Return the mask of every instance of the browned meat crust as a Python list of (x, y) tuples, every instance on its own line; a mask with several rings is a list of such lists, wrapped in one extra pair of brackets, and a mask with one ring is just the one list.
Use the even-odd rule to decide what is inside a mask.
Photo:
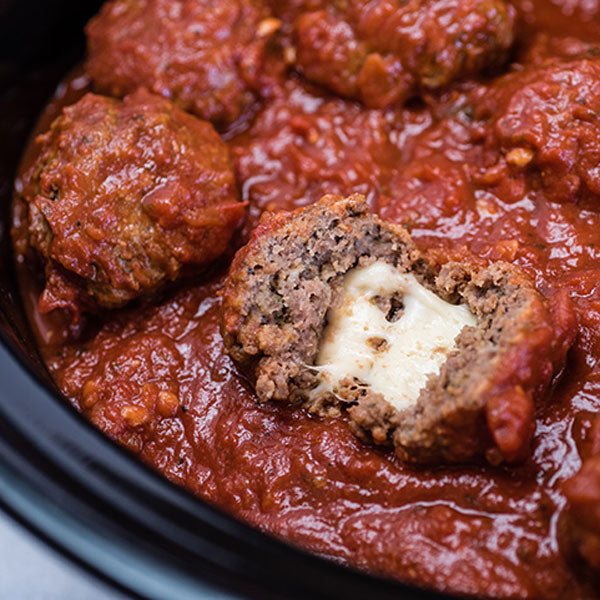
[[(393, 445), (401, 459), (422, 463), (467, 461), (482, 455), (493, 463), (523, 459), (534, 428), (534, 402), (543, 396), (554, 373), (559, 371), (574, 335), (575, 321), (568, 297), (560, 295), (552, 304), (542, 297), (522, 270), (503, 262), (486, 267), (454, 262), (445, 264), (439, 272), (425, 260), (404, 229), (369, 214), (362, 195), (348, 197), (326, 196), (317, 204), (295, 212), (267, 215), (246, 246), (235, 257), (223, 290), (222, 327), (224, 342), (232, 357), (255, 374), (258, 399), (301, 403), (311, 412), (325, 417), (346, 410), (356, 433), (379, 444)], [(334, 398), (331, 394), (310, 400), (308, 392), (318, 384), (317, 373), (313, 368), (328, 309), (337, 303), (343, 275), (353, 267), (382, 259), (404, 272), (413, 272), (421, 283), (451, 303), (465, 302), (478, 319), (478, 327), (465, 327), (457, 339), (458, 349), (450, 355), (437, 376), (431, 377), (412, 408), (399, 411), (359, 381), (346, 381)]]
[(490, 86), (478, 88), (473, 92), (471, 99), (475, 108), (474, 114), (478, 127), (474, 128), (476, 136), (484, 136), (485, 143), (497, 160), (482, 178), (484, 183), (493, 183), (508, 178), (526, 177), (528, 190), (540, 191), (551, 201), (576, 201), (590, 196), (597, 198), (600, 194), (600, 172), (597, 167), (600, 156), (598, 141), (600, 137), (600, 61), (587, 59), (566, 61), (553, 59), (506, 75), (498, 79)]
[(182, 108), (223, 127), (236, 120), (255, 99), (260, 84), (266, 43), (277, 26), (260, 0), (188, 0), (176, 2), (169, 0), (113, 0), (105, 4), (99, 14), (87, 25), (88, 57), (86, 68), (99, 92), (121, 97), (142, 86), (170, 99)]
[(44, 313), (60, 307), (70, 310), (76, 320), (81, 310), (118, 307), (136, 297), (150, 293), (180, 275), (186, 266), (207, 263), (223, 252), (234, 230), (243, 218), (244, 208), (238, 201), (228, 150), (211, 125), (183, 112), (168, 101), (141, 90), (121, 101), (90, 94), (63, 111), (46, 134), (39, 137), (39, 154), (23, 178), (22, 202), (26, 208), (26, 217), (14, 233), (17, 251), (22, 254), (32, 247), (46, 264), (46, 287), (40, 299), (40, 311)]
[(327, 86), (338, 94), (361, 100), (369, 107), (383, 107), (396, 102), (401, 102), (420, 91), (438, 89), (459, 78), (478, 73), (484, 68), (503, 61), (514, 37), (515, 9), (502, 0), (426, 0), (394, 1), (350, 0), (342, 2), (295, 1), (287, 2), (272, 1), (274, 11), (287, 21), (293, 22), (296, 65), (308, 79)]

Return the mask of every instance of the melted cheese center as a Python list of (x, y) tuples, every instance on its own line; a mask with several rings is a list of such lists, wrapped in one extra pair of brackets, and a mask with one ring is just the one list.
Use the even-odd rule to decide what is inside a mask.
[[(325, 329), (316, 363), (322, 383), (312, 392), (315, 397), (325, 391), (336, 393), (339, 382), (349, 377), (357, 378), (385, 397), (387, 401), (400, 410), (415, 402), (429, 375), (438, 373), (447, 356), (456, 346), (455, 340), (465, 325), (476, 325), (476, 318), (465, 305), (452, 305), (421, 285), (412, 274), (400, 273), (392, 265), (379, 261), (365, 267), (358, 267), (348, 272), (344, 279), (341, 305), (328, 312), (328, 325)], [(391, 323), (375, 301), (377, 297), (389, 298), (395, 294), (400, 295), (403, 307), (400, 318)]]

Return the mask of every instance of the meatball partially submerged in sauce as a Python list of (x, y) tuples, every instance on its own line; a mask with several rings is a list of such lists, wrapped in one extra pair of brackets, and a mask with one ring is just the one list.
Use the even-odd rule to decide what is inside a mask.
[(40, 255), (46, 266), (46, 286), (38, 304), (42, 313), (61, 307), (70, 310), (76, 322), (81, 311), (118, 307), (137, 297), (150, 293), (181, 275), (187, 268), (213, 260), (224, 251), (233, 232), (243, 219), (244, 207), (238, 200), (228, 150), (211, 125), (183, 112), (168, 101), (141, 90), (121, 101), (91, 94), (64, 110), (48, 131), (37, 139), (40, 146), (38, 156), (24, 176), (21, 196), (22, 218), (14, 231), (17, 252), (25, 254), (30, 246)]
[(356, 433), (379, 444), (393, 445), (401, 459), (422, 463), (467, 461), (484, 455), (492, 463), (523, 459), (534, 427), (534, 402), (542, 397), (554, 373), (560, 369), (575, 332), (574, 316), (568, 298), (562, 295), (551, 303), (541, 296), (523, 271), (505, 262), (482, 266), (450, 261), (438, 270), (420, 253), (405, 230), (369, 214), (363, 196), (344, 198), (329, 195), (313, 206), (291, 213), (267, 214), (249, 242), (234, 258), (223, 292), (222, 327), (225, 344), (232, 357), (255, 372), (257, 398), (301, 403), (312, 413), (330, 417), (346, 409)]
[(525, 177), (534, 193), (541, 193), (551, 201), (576, 201), (586, 198), (600, 196), (600, 171), (597, 166), (600, 161), (600, 61), (588, 59), (565, 61), (552, 59), (500, 77), (490, 86), (476, 88), (471, 97), (475, 109), (474, 114), (478, 127), (476, 135), (482, 136), (487, 146), (498, 159), (482, 179), (493, 182), (507, 178)]
[(105, 4), (99, 14), (87, 25), (88, 49), (87, 71), (91, 75), (97, 90), (111, 95), (122, 96), (143, 86), (172, 100), (182, 108), (224, 127), (237, 119), (255, 99), (260, 86), (267, 41), (279, 24), (271, 18), (260, 0), (187, 0), (175, 2), (168, 0), (113, 0)]
[(338, 94), (361, 100), (369, 107), (383, 107), (396, 102), (401, 102), (421, 91), (438, 89), (457, 79), (474, 74), (505, 59), (514, 37), (515, 9), (502, 0), (411, 0), (407, 2), (383, 0), (349, 0), (345, 2), (273, 2), (274, 10), (285, 20), (292, 21), (295, 44), (295, 64), (308, 79), (327, 86)]

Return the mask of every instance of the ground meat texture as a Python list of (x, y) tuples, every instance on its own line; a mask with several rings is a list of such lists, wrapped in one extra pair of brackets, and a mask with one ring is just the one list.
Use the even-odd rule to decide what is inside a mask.
[(46, 286), (40, 298), (39, 309), (44, 313), (60, 307), (67, 309), (77, 318), (81, 311), (118, 307), (137, 297), (151, 293), (194, 267), (211, 261), (224, 251), (233, 232), (243, 218), (244, 208), (237, 198), (234, 178), (227, 149), (211, 125), (183, 112), (168, 101), (141, 90), (121, 101), (91, 94), (64, 110), (47, 133), (38, 138), (38, 156), (23, 178), (21, 198), (27, 217), (14, 233), (18, 254), (32, 247), (46, 266)]
[[(356, 434), (380, 444), (393, 446), (402, 459), (418, 463), (461, 462), (484, 456), (495, 464), (524, 458), (533, 432), (535, 401), (542, 398), (553, 375), (559, 371), (574, 336), (575, 322), (569, 298), (561, 294), (551, 303), (542, 297), (522, 270), (503, 262), (486, 267), (454, 262), (445, 264), (439, 272), (425, 260), (404, 229), (369, 214), (363, 197), (356, 195), (346, 199), (329, 195), (310, 207), (295, 212), (268, 215), (234, 259), (223, 290), (222, 329), (225, 344), (231, 356), (254, 375), (258, 400), (275, 400), (302, 404), (312, 413), (327, 417), (346, 411)], [(465, 326), (456, 340), (456, 350), (449, 354), (437, 375), (430, 376), (414, 404), (401, 411), (361, 381), (347, 379), (335, 393), (311, 394), (319, 384), (318, 368), (314, 368), (329, 310), (340, 302), (343, 276), (353, 268), (377, 261), (391, 264), (401, 272), (414, 274), (422, 285), (449, 303), (465, 303), (476, 317), (476, 327)], [(395, 309), (392, 297), (384, 309)]]
[(596, 417), (589, 435), (589, 443), (584, 452), (585, 456), (581, 470), (563, 484), (563, 490), (569, 502), (565, 534), (570, 551), (575, 553), (575, 559), (583, 559), (596, 573), (600, 578), (600, 417)]
[(515, 10), (502, 0), (412, 0), (408, 2), (381, 0), (375, 2), (363, 0), (350, 0), (340, 3), (323, 2), (288, 3), (274, 9), (286, 19), (295, 16), (293, 31), (295, 64), (308, 79), (324, 85), (341, 95), (362, 100), (368, 107), (382, 107), (402, 101), (424, 90), (436, 90), (459, 78), (476, 74), (486, 67), (501, 62), (514, 39)]
[(87, 70), (92, 77), (97, 91), (111, 95), (122, 96), (143, 86), (172, 100), (181, 107), (222, 127), (236, 120), (256, 98), (256, 93), (260, 87), (266, 44), (278, 25), (259, 0), (113, 0), (105, 4), (99, 14), (87, 25), (88, 49)]
[(479, 126), (475, 131), (475, 137), (483, 137), (488, 149), (496, 151), (497, 162), (489, 166), (486, 175), (489, 179), (524, 177), (534, 192), (541, 193), (550, 201), (573, 202), (586, 198), (596, 198), (600, 193), (600, 175), (597, 167), (600, 157), (600, 61), (588, 59), (565, 61), (551, 59), (501, 77), (490, 86), (478, 88), (473, 94), (474, 114)]

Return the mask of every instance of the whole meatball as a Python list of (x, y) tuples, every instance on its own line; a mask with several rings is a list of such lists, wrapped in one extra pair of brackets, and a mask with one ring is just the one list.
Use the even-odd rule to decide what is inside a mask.
[(489, 168), (490, 181), (494, 183), (496, 179), (524, 177), (531, 189), (553, 202), (575, 202), (585, 199), (597, 199), (600, 194), (600, 172), (597, 165), (600, 160), (600, 61), (587, 59), (564, 61), (552, 59), (508, 74), (494, 81), (492, 85), (476, 88), (472, 94), (477, 135), (481, 134), (487, 147), (498, 161)]
[(71, 311), (76, 319), (82, 310), (118, 307), (139, 296), (148, 294), (179, 276), (186, 266), (208, 263), (224, 251), (233, 232), (243, 219), (244, 206), (238, 202), (234, 177), (227, 148), (210, 124), (185, 113), (167, 100), (141, 90), (121, 101), (89, 93), (72, 106), (65, 108), (46, 133), (38, 138), (39, 154), (23, 178), (22, 202), (26, 209), (26, 219), (15, 231), (17, 253), (27, 245), (35, 249), (46, 264), (46, 285), (38, 307), (43, 314), (61, 306)]
[(247, 106), (253, 102), (260, 83), (266, 43), (278, 24), (258, 0), (114, 0), (105, 4), (99, 14), (87, 25), (88, 53), (87, 70), (93, 79), (97, 91), (111, 95), (122, 96), (142, 86), (175, 102), (178, 106), (220, 126), (225, 126), (238, 118)]
[(596, 416), (591, 429), (587, 446), (584, 450), (584, 459), (581, 469), (572, 477), (563, 483), (563, 491), (569, 503), (568, 509), (566, 513), (566, 527), (563, 532), (570, 550), (576, 558), (583, 559), (596, 573), (600, 578), (600, 416)]
[(292, 2), (273, 2), (274, 9), (287, 22), (294, 18), (292, 27), (295, 41), (295, 63), (308, 79), (327, 86), (338, 94), (361, 100), (368, 106), (377, 108), (401, 101), (424, 90), (436, 90), (457, 79), (476, 74), (486, 67), (504, 59), (514, 37), (515, 9), (502, 0), (348, 0), (344, 2), (317, 2), (310, 0)]

